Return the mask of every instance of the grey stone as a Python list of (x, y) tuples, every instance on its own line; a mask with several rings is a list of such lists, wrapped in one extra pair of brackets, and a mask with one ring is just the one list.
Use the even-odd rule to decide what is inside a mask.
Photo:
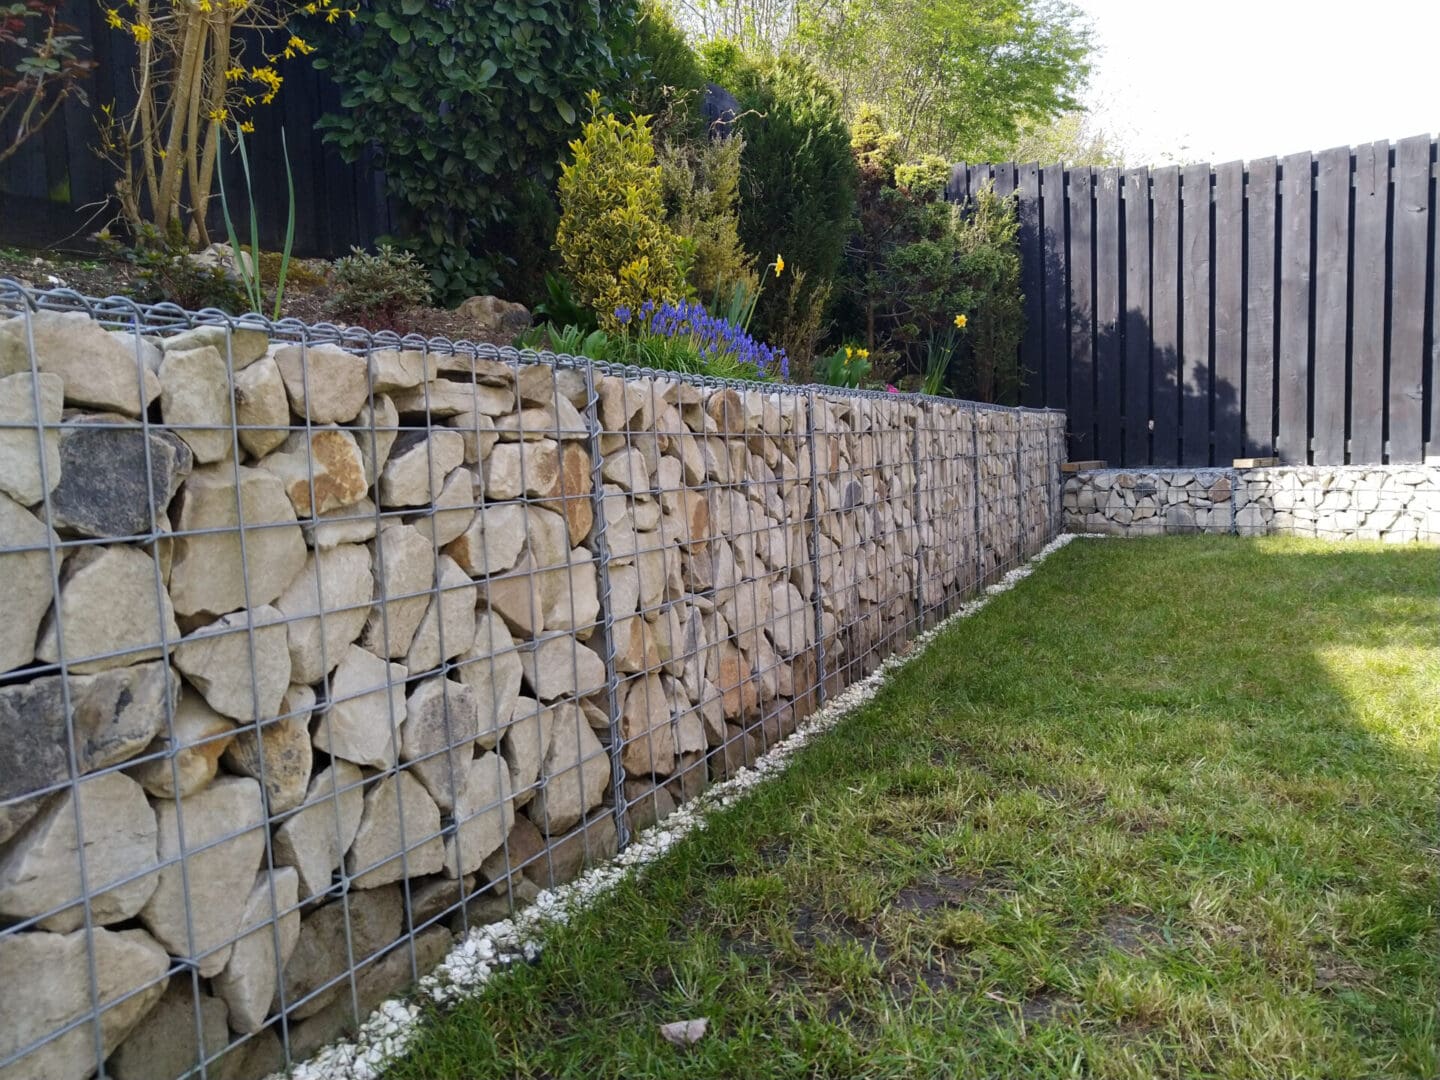
[(308, 554), (304, 567), (274, 604), (287, 620), (286, 627), (291, 664), (291, 680), (314, 685), (338, 665), (347, 648), (358, 639), (367, 621), (374, 592), (370, 552), (360, 544), (340, 544)]
[(515, 813), (511, 800), (510, 777), (507, 764), (495, 752), (487, 752), (469, 763), (464, 773), (453, 814), (456, 825), (455, 834), (446, 840), (445, 873), (453, 879), (475, 872), (489, 856), (501, 847), (514, 822)]
[(519, 655), (526, 680), (537, 698), (545, 702), (588, 695), (606, 686), (605, 664), (596, 653), (567, 635), (550, 638), (522, 649)]
[(302, 918), (299, 939), (284, 969), (285, 1003), (292, 1008), (293, 1019), (301, 1019), (318, 1013), (349, 986), (338, 981), (351, 966), (352, 959), (357, 967), (394, 943), (403, 932), (403, 902), (400, 886), (393, 885), (385, 888), (351, 891), (344, 899), (325, 904)]
[(298, 874), (293, 867), (282, 867), (272, 872), (261, 872), (256, 878), (241, 919), (241, 928), (257, 928), (236, 942), (227, 965), (212, 981), (214, 992), (229, 1007), (229, 1025), (238, 1032), (252, 1033), (260, 1029), (277, 992), (278, 974), (294, 951), (299, 935), (301, 917), (298, 907)]
[[(90, 949), (93, 955), (100, 1007), (101, 1051), (109, 1056), (167, 989), (169, 958), (149, 935), (139, 930), (113, 931), (98, 928), (63, 934), (36, 932), (0, 936), (0, 1013), (6, 1020), (0, 1027), (0, 1060), (93, 1012)], [(96, 1072), (94, 1026), (83, 1022), (5, 1067), (5, 1080), (86, 1080)]]
[(270, 343), (266, 332), (260, 329), (217, 325), (202, 325), (161, 340), (160, 345), (165, 352), (180, 352), (209, 346), (217, 350), (219, 354), (227, 359), (232, 369), (238, 372), (249, 367), (266, 356)]
[(266, 356), (235, 375), (235, 408), (241, 446), (254, 457), (260, 458), (283, 443), (287, 437), (290, 420), (289, 402), (280, 370), (273, 357)]
[(35, 658), (37, 635), (52, 602), (52, 565), (46, 545), (58, 542), (58, 537), (34, 515), (7, 496), (0, 494), (0, 576), (7, 585), (0, 592), (0, 670), (6, 671), (29, 664)]
[[(200, 1018), (203, 1035), (203, 1054), (196, 1036), (195, 991), (188, 975), (172, 980), (158, 1002), (130, 1033), (106, 1062), (106, 1074), (115, 1080), (165, 1080), (188, 1075), (199, 1068), (200, 1062), (223, 1051), (229, 1040), (226, 1003), (206, 993), (199, 993)], [(217, 1067), (211, 1062), (206, 1073), (214, 1075)]]
[(425, 787), (443, 813), (449, 813), (455, 808), (455, 792), (463, 785), (468, 765), (473, 758), (479, 718), (472, 690), (463, 684), (438, 675), (420, 681), (407, 700), (400, 754), (401, 760), (412, 763), (409, 770)]
[(500, 742), (500, 750), (511, 770), (511, 790), (517, 806), (523, 805), (533, 798), (549, 748), (555, 714), (553, 710), (541, 707), (532, 699), (522, 697), (517, 700), (515, 713)]
[(262, 722), (258, 736), (252, 725), (239, 729), (224, 753), (223, 761), (232, 772), (260, 780), (264, 789), (268, 813), (274, 816), (299, 806), (304, 799), (311, 773), (313, 757), (309, 724), (316, 701), (315, 691), (305, 684), (290, 685), (279, 707), (280, 718)]
[[(59, 425), (63, 409), (63, 380), (55, 374), (34, 375), (27, 371), (0, 377), (0, 491), (26, 506), (35, 505), (61, 481), (63, 470), (59, 449), (60, 431), (55, 427), (41, 432), (40, 425)], [(37, 381), (40, 413), (37, 419), (36, 407)], [(44, 445), (43, 466), (40, 449)]]
[(292, 345), (278, 349), (275, 356), (293, 411), (319, 424), (346, 423), (356, 418), (367, 402), (369, 394), (368, 366), (364, 360), (333, 344), (324, 343), (306, 346)]
[(88, 537), (125, 537), (149, 534), (155, 526), (167, 527), (166, 507), (192, 469), (193, 458), (189, 447), (177, 437), (161, 429), (140, 430), (124, 418), (113, 414), (72, 417), (60, 437), (61, 480), (51, 496), (52, 522), (59, 528)]
[(437, 594), (431, 599), (427, 610), (415, 632), (405, 659), (406, 666), (413, 675), (436, 668), (444, 661), (459, 655), (472, 646), (474, 638), (477, 589), (466, 572), (447, 556), (441, 554), (438, 561)]
[(379, 492), (381, 505), (385, 507), (414, 507), (432, 504), (442, 490), (445, 476), (464, 462), (464, 442), (460, 433), (446, 428), (432, 428), (426, 430), (401, 432), (393, 445), (380, 477)]
[(526, 532), (526, 507), (524, 503), (513, 502), (478, 506), (461, 533), (446, 545), (445, 552), (473, 577), (478, 578), (505, 572), (513, 568), (525, 544)]
[(204, 464), (226, 461), (233, 451), (231, 426), (234, 421), (232, 397), (227, 365), (218, 351), (209, 345), (186, 351), (166, 350), (159, 372), (162, 384), (161, 411), (165, 424), (189, 446), (198, 462)]
[(392, 524), (384, 528), (375, 542), (374, 577), (378, 585), (377, 602), (364, 629), (361, 643), (379, 655), (394, 659), (402, 658), (408, 653), (414, 636), (430, 604), (436, 566), (436, 553), (431, 541), (411, 526)]
[(82, 548), (67, 560), (60, 578), (60, 599), (43, 624), (35, 655), (48, 662), (58, 662), (63, 654), (69, 670), (83, 674), (129, 665), (162, 655), (161, 642), (176, 642), (180, 637), (168, 593), (164, 588), (153, 559), (140, 549), (122, 546)]
[[(230, 941), (235, 937), (265, 848), (264, 814), (260, 786), (250, 778), (221, 777), (197, 794), (180, 802), (165, 801), (156, 805), (159, 834), (159, 857), (166, 864), (159, 874), (159, 883), (139, 915), (148, 930), (174, 955), (194, 960), (202, 977), (211, 977), (222, 971), (231, 953)], [(183, 813), (183, 852), (179, 814)]]
[(473, 321), (479, 330), (502, 335), (517, 336), (530, 328), (531, 318), (529, 310), (522, 304), (506, 301), (492, 295), (470, 297), (455, 308), (458, 314)]
[(444, 840), (440, 835), (441, 818), (438, 807), (420, 782), (407, 771), (383, 777), (366, 791), (360, 826), (346, 856), (345, 866), (355, 889), (371, 889), (410, 877), (439, 872), (445, 864)]
[(494, 747), (515, 710), (522, 679), (523, 667), (512, 636), (502, 620), (488, 611), (482, 610), (477, 615), (475, 637), (472, 647), (457, 658), (456, 676), (472, 693), (477, 711), (477, 743), (483, 750)]
[(405, 682), (408, 672), (403, 665), (389, 663), (360, 647), (352, 645), (345, 652), (331, 680), (329, 709), (321, 715), (313, 735), (315, 748), (334, 757), (377, 768), (387, 768), (395, 764), (399, 728), (405, 715)]
[(554, 708), (550, 737), (542, 768), (543, 782), (525, 813), (548, 836), (560, 835), (581, 819), (587, 812), (600, 804), (609, 785), (610, 767), (608, 756), (577, 705), (567, 704)]
[(244, 723), (275, 716), (291, 679), (291, 664), (284, 615), (268, 604), (254, 610), (231, 613), (186, 636), (174, 650), (174, 664), (203, 695), (213, 710)]
[(369, 355), (372, 389), (378, 393), (411, 389), (436, 376), (438, 368), (435, 356), (421, 350), (377, 349)]
[(431, 506), (421, 515), (406, 521), (422, 535), (433, 540), (436, 545), (443, 548), (464, 534), (475, 515), (481, 494), (477, 474), (465, 467), (458, 467), (451, 471)]
[(211, 782), (216, 775), (220, 758), (232, 741), (237, 725), (234, 721), (215, 712), (194, 689), (184, 688), (175, 709), (172, 722), (146, 750), (146, 759), (130, 768), (128, 774), (143, 786), (148, 794), (160, 799), (185, 798), (199, 791)]
[(61, 313), (42, 310), (0, 321), (0, 377), (33, 370), (28, 337), (33, 334), (35, 369), (42, 373), (52, 373), (64, 379), (66, 404), (118, 412), (137, 418), (160, 393), (160, 382), (154, 373), (146, 369), (134, 346), (127, 347), (119, 338), (106, 332), (101, 325), (82, 312)]
[[(88, 888), (92, 924), (106, 926), (137, 914), (157, 885), (155, 876), (135, 876), (156, 862), (156, 819), (139, 785), (121, 773), (108, 773), (82, 780), (75, 789), (51, 801), (0, 856), (0, 914), (13, 919), (30, 919), (68, 904), (72, 905), (39, 921), (40, 928), (66, 933), (85, 924), (83, 894)], [(77, 836), (76, 813), (77, 790), (81, 832)], [(81, 877), (81, 860), (85, 869), (84, 890)]]
[(362, 774), (357, 766), (337, 758), (311, 780), (301, 809), (281, 824), (274, 834), (272, 850), (276, 866), (293, 866), (298, 873), (300, 899), (304, 900), (329, 889), (334, 870), (340, 866), (344, 853), (353, 841), (363, 810)]

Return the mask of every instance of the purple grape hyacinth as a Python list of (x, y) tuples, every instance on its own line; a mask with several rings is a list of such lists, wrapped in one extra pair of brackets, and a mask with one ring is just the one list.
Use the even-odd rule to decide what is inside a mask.
[(689, 338), (701, 357), (708, 360), (728, 356), (741, 363), (751, 365), (763, 376), (778, 371), (781, 378), (789, 378), (789, 359), (785, 350), (757, 341), (744, 329), (708, 312), (700, 302), (686, 301), (657, 303), (650, 299), (636, 312), (621, 306), (614, 311), (615, 317), (620, 324), (651, 335), (670, 338)]

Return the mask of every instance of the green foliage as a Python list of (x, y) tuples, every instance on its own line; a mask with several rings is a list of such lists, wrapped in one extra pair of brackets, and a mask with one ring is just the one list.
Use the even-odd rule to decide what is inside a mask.
[(517, 340), (517, 347), (547, 351), (605, 362), (680, 373), (756, 381), (776, 381), (773, 374), (760, 372), (753, 364), (744, 363), (730, 355), (704, 356), (692, 340), (633, 332), (625, 333), (586, 329), (579, 326), (548, 323), (530, 329)]
[(832, 386), (846, 388), (858, 388), (870, 376), (871, 366), (867, 348), (845, 344), (826, 357), (817, 360), (814, 370), (815, 381)]
[(667, 219), (686, 249), (686, 279), (695, 293), (702, 297), (729, 298), (742, 289), (754, 294), (759, 287), (753, 258), (742, 246), (739, 235), (738, 201), (744, 140), (740, 135), (725, 139), (707, 139), (696, 142), (667, 141), (657, 152), (661, 173)]
[(553, 273), (546, 273), (544, 279), (546, 299), (532, 308), (535, 318), (545, 320), (559, 327), (576, 327), (588, 332), (595, 330), (598, 325), (595, 311), (577, 300), (569, 280), (561, 275)]
[(397, 250), (390, 245), (381, 244), (376, 254), (369, 254), (358, 248), (352, 248), (352, 254), (336, 261), (333, 269), (334, 293), (327, 306), (339, 317), (349, 322), (384, 325), (392, 322), (401, 311), (430, 303), (429, 277), (423, 264), (410, 252)]
[(916, 199), (929, 202), (943, 198), (948, 181), (950, 169), (948, 162), (938, 155), (926, 154), (917, 162), (896, 165), (894, 172), (895, 185)]
[[(237, 258), (236, 263), (252, 311), (259, 313), (263, 305), (262, 274), (266, 264), (261, 258), (258, 223), (249, 163), (243, 132), (236, 128), (235, 137), (245, 182), (249, 208), (251, 242), (248, 260)], [(295, 227), (295, 193), (293, 177), (285, 136), (282, 129), (281, 137), (288, 192), (288, 216), (284, 244), (275, 274), (275, 292), (272, 318), (279, 320), (290, 263)], [(216, 169), (219, 182), (223, 218), (232, 252), (241, 252), (223, 180), (224, 169)]]
[(625, 28), (616, 42), (616, 51), (626, 54), (629, 71), (628, 78), (621, 91), (624, 102), (633, 114), (650, 116), (656, 130), (691, 138), (704, 135), (704, 123), (699, 106), (704, 90), (705, 79), (698, 60), (685, 35), (662, 5), (653, 0), (642, 0), (632, 23)]
[(719, 41), (702, 46), (700, 53), (706, 76), (735, 95), (744, 111), (738, 125), (746, 141), (740, 191), (740, 237), (744, 248), (768, 262), (778, 252), (795, 273), (783, 277), (763, 295), (755, 316), (760, 334), (792, 350), (792, 343), (809, 335), (804, 327), (787, 327), (787, 319), (822, 323), (829, 284), (839, 268), (854, 209), (856, 170), (850, 151), (850, 137), (836, 89), (815, 67), (797, 56), (751, 57), (729, 42)]
[(406, 241), (428, 265), (437, 297), (449, 301), (498, 287), (526, 297), (538, 289), (554, 221), (553, 182), (567, 142), (575, 133), (586, 90), (617, 85), (623, 78), (611, 38), (634, 19), (634, 0), (507, 0), (503, 2), (459, 3), (425, 0), (373, 0), (360, 6), (349, 32), (315, 35), (324, 42), (322, 61), (341, 88), (343, 109), (322, 119), (322, 127), (349, 161), (373, 149), (390, 191), (407, 209)]
[(998, 196), (991, 185), (986, 185), (971, 199), (960, 221), (956, 239), (962, 276), (971, 294), (967, 339), (969, 364), (958, 390), (984, 401), (1017, 402), (1022, 377), (1017, 352), (1024, 332), (1023, 295), (1021, 289), (1021, 263), (1018, 245), (1018, 220), (1014, 200)]
[(249, 300), (239, 275), (215, 263), (202, 263), (193, 256), (179, 220), (173, 220), (165, 232), (150, 224), (140, 225), (127, 245), (104, 231), (96, 237), (110, 256), (136, 268), (139, 284), (132, 289), (133, 296), (142, 303), (170, 302), (191, 310), (213, 308), (235, 314), (251, 309)]
[(578, 300), (594, 309), (602, 326), (614, 325), (614, 311), (620, 307), (638, 308), (647, 298), (678, 298), (685, 293), (678, 240), (664, 221), (661, 170), (655, 163), (655, 152), (646, 117), (636, 117), (627, 123), (599, 107), (599, 95), (591, 93), (591, 113), (580, 138), (570, 144), (572, 160), (563, 165), (559, 186), (562, 213), (555, 241)]
[(602, 330), (569, 324), (562, 325), (551, 322), (531, 328), (517, 339), (517, 348), (549, 351), (557, 354), (588, 358), (597, 361), (612, 361), (620, 359), (623, 352), (623, 339), (614, 337)]
[(1046, 122), (1027, 125), (1014, 140), (999, 142), (984, 154), (984, 160), (996, 161), (1037, 162), (1044, 165), (1062, 163), (1071, 166), (1124, 167), (1125, 161), (1122, 147), (1117, 144), (1113, 133), (1095, 125), (1087, 111), (1076, 109), (1064, 113)]

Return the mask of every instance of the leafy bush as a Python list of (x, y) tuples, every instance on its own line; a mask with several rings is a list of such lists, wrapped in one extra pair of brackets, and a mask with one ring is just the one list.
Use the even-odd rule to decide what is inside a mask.
[(744, 138), (738, 134), (726, 139), (707, 139), (697, 142), (668, 141), (658, 150), (667, 218), (684, 247), (687, 282), (699, 296), (716, 301), (732, 297), (740, 287), (753, 294), (759, 285), (752, 258), (740, 242), (738, 204)]
[(956, 236), (962, 276), (971, 293), (968, 339), (969, 365), (957, 390), (985, 401), (1017, 402), (1022, 381), (1018, 352), (1025, 325), (1021, 284), (1021, 262), (1018, 244), (1018, 218), (1014, 200), (998, 196), (988, 183), (967, 204)]
[(445, 0), (373, 0), (359, 7), (350, 32), (324, 34), (323, 61), (342, 90), (342, 110), (322, 118), (322, 127), (349, 161), (373, 149), (390, 191), (408, 210), (407, 240), (429, 268), (437, 296), (448, 301), (501, 287), (513, 295), (532, 296), (538, 288), (554, 219), (553, 182), (567, 142), (574, 134), (586, 90), (619, 86), (623, 78), (611, 40), (634, 20), (634, 0), (526, 0), (516, 3), (456, 3)]
[(543, 320), (558, 327), (574, 327), (588, 333), (598, 328), (596, 312), (576, 299), (573, 288), (568, 279), (558, 274), (546, 273), (544, 279), (546, 298), (532, 308), (536, 320)]
[(430, 303), (429, 277), (424, 266), (412, 253), (399, 251), (387, 244), (381, 244), (376, 254), (369, 254), (358, 248), (352, 248), (352, 254), (336, 261), (333, 269), (334, 293), (327, 306), (341, 319), (354, 323), (390, 324), (402, 310)]
[(858, 388), (870, 376), (871, 368), (868, 349), (851, 345), (843, 345), (826, 357), (817, 360), (814, 371), (816, 381), (831, 386), (846, 388)]
[(615, 43), (615, 52), (624, 56), (628, 77), (620, 93), (626, 106), (633, 114), (650, 116), (656, 130), (684, 138), (695, 138), (704, 135), (704, 121), (700, 107), (706, 82), (699, 61), (682, 30), (676, 25), (665, 8), (654, 0), (642, 0), (633, 23), (620, 33)]
[(573, 160), (563, 165), (559, 186), (562, 213), (555, 241), (577, 298), (595, 309), (602, 325), (614, 325), (616, 309), (638, 307), (647, 297), (677, 298), (685, 292), (678, 239), (664, 222), (661, 177), (646, 117), (636, 117), (627, 123), (599, 107), (599, 94), (591, 93), (591, 118), (585, 123), (581, 138), (570, 143)]
[(149, 224), (137, 226), (128, 245), (103, 231), (96, 237), (110, 256), (135, 267), (139, 283), (131, 292), (142, 303), (170, 302), (188, 309), (215, 308), (235, 315), (249, 310), (251, 306), (239, 274), (214, 262), (202, 261), (192, 253), (178, 218), (164, 232)]
[(755, 320), (767, 337), (788, 342), (808, 336), (784, 329), (789, 317), (822, 323), (828, 286), (839, 269), (854, 210), (856, 171), (838, 93), (820, 72), (798, 57), (756, 58), (745, 55), (733, 43), (717, 40), (699, 51), (706, 76), (735, 95), (744, 111), (738, 123), (746, 141), (740, 188), (740, 239), (747, 250), (767, 255), (778, 251), (797, 272), (762, 298)]

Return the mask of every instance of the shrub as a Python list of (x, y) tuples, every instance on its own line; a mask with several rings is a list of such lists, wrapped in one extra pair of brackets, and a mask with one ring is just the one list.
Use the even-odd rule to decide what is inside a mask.
[(740, 242), (738, 204), (744, 138), (738, 134), (726, 139), (708, 139), (698, 142), (666, 142), (658, 151), (667, 219), (683, 244), (688, 283), (701, 298), (709, 298), (713, 305), (734, 295), (738, 286), (753, 294), (758, 286), (753, 259)]
[(142, 303), (170, 302), (191, 310), (213, 308), (235, 314), (249, 310), (250, 304), (240, 276), (216, 262), (204, 261), (192, 254), (179, 219), (172, 219), (168, 228), (163, 231), (152, 225), (142, 224), (135, 227), (131, 243), (126, 244), (103, 232), (96, 236), (110, 256), (133, 266), (137, 270), (138, 284), (130, 291)]
[[(723, 318), (711, 315), (700, 302), (658, 303), (648, 300), (635, 311), (623, 308), (614, 313), (617, 323), (625, 328), (632, 344), (638, 347), (640, 360), (648, 366), (730, 377), (772, 379), (789, 377), (789, 360), (784, 348), (776, 349), (755, 339), (742, 327)], [(698, 366), (694, 368), (676, 365), (692, 358)]]
[(399, 251), (389, 245), (381, 244), (376, 254), (369, 254), (358, 248), (352, 248), (352, 254), (336, 261), (333, 268), (334, 294), (327, 306), (340, 318), (348, 322), (386, 325), (394, 322), (397, 315), (405, 309), (430, 303), (429, 276), (424, 266), (409, 252)]
[(602, 326), (614, 325), (614, 312), (621, 308), (636, 308), (649, 297), (677, 298), (685, 292), (678, 240), (664, 221), (661, 175), (646, 117), (636, 117), (627, 123), (599, 107), (599, 94), (591, 93), (591, 113), (580, 138), (570, 144), (573, 160), (563, 165), (559, 186), (562, 213), (555, 241), (577, 299), (595, 309)]
[(631, 114), (650, 116), (656, 131), (691, 139), (704, 134), (704, 122), (700, 107), (706, 82), (699, 61), (682, 30), (676, 26), (666, 9), (654, 0), (644, 0), (638, 7), (633, 23), (620, 32), (615, 43), (615, 51), (623, 56), (628, 75), (620, 93)]
[(1021, 262), (1018, 244), (1018, 217), (1014, 200), (997, 195), (989, 183), (970, 199), (960, 220), (957, 236), (962, 278), (972, 294), (967, 335), (969, 364), (957, 389), (985, 401), (1017, 402), (1023, 378), (1017, 355), (1025, 324), (1021, 283)]

